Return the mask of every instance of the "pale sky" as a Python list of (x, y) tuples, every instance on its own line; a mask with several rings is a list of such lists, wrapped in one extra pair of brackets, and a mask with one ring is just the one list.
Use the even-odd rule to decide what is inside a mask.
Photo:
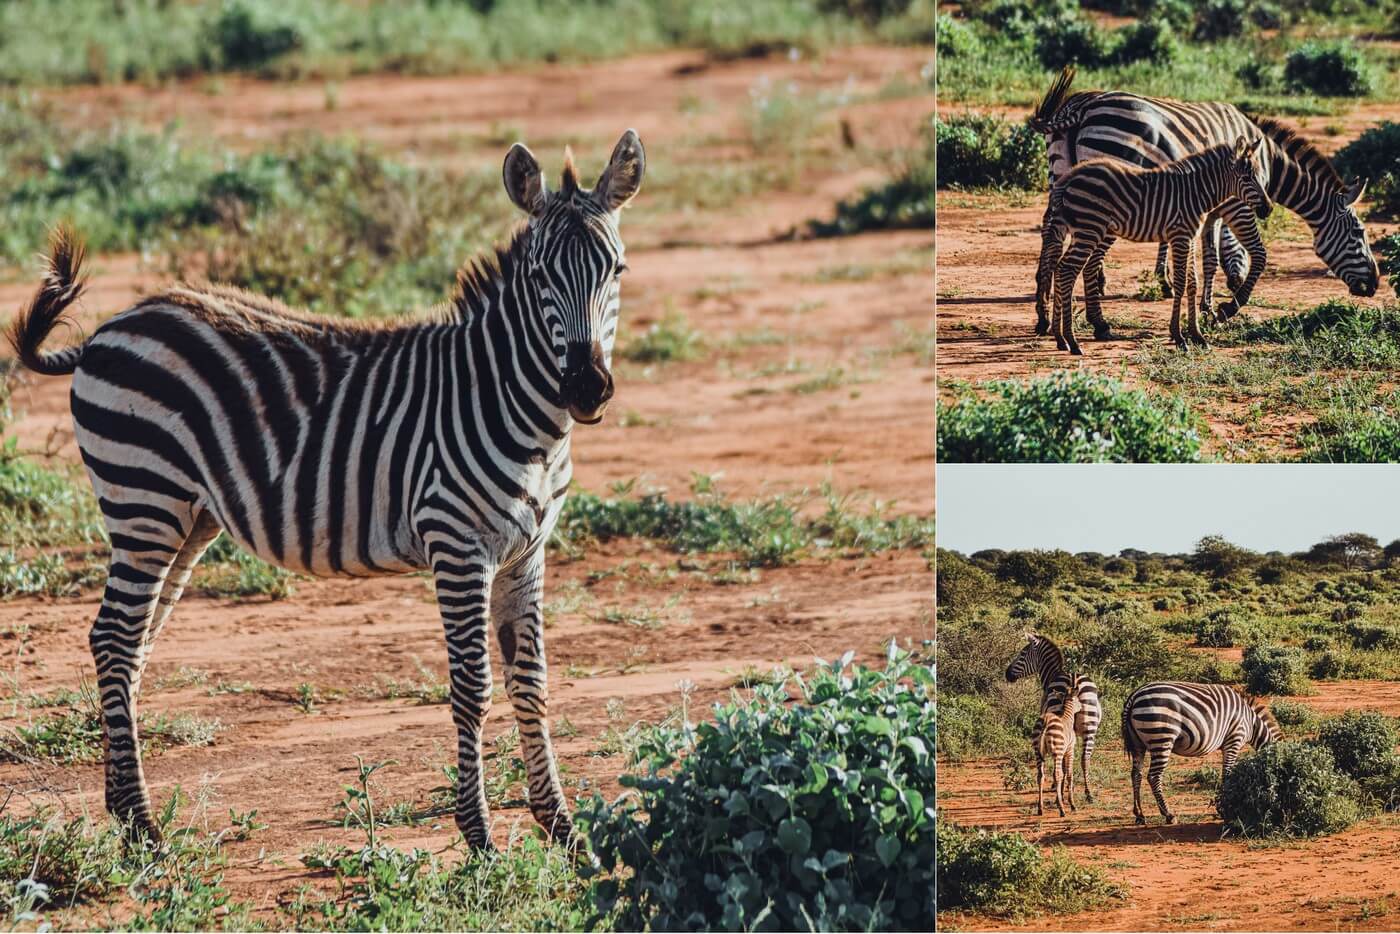
[(1372, 534), (1383, 544), (1400, 537), (1400, 465), (995, 465), (951, 464), (937, 467), (937, 544), (968, 554), (986, 548), (1033, 548), (1114, 553), (1129, 547), (1168, 553), (1189, 552), (1204, 535), (1220, 534), (1233, 543), (1259, 551), (1300, 551), (1331, 535), (1357, 531)]

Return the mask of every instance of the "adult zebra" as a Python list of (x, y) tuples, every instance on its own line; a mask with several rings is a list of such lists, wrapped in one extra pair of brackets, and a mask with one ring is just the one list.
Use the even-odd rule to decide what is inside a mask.
[[(1152, 169), (1215, 145), (1231, 143), (1241, 135), (1266, 142), (1260, 157), (1267, 171), (1269, 198), (1299, 214), (1312, 230), (1316, 255), (1358, 296), (1374, 296), (1379, 284), (1379, 270), (1355, 207), (1365, 191), (1366, 180), (1345, 184), (1322, 152), (1287, 126), (1271, 119), (1248, 116), (1233, 105), (1213, 102), (1193, 103), (1146, 97), (1124, 92), (1089, 91), (1069, 93), (1075, 70), (1067, 65), (1027, 122), (1047, 137), (1050, 185), (1077, 163), (1094, 158), (1109, 158)], [(1208, 318), (1217, 256), (1215, 231), (1219, 230), (1220, 254), (1225, 262), (1233, 299), (1221, 304), (1214, 315), (1223, 321), (1248, 302), (1265, 263), (1250, 262), (1245, 273), (1244, 254), (1266, 255), (1252, 215), (1239, 204), (1231, 204), (1214, 213), (1203, 241), (1203, 281), (1200, 309)], [(1037, 334), (1050, 333), (1049, 305), (1055, 264), (1063, 249), (1062, 235), (1044, 225), (1037, 277)], [(1103, 259), (1108, 243), (1091, 256), (1085, 270), (1087, 308), (1097, 339), (1108, 339), (1111, 330), (1097, 307), (1104, 288)], [(1158, 251), (1157, 276), (1165, 284), (1165, 244)]]
[(432, 569), (448, 649), (452, 714), (458, 737), (457, 825), (472, 847), (490, 847), (481, 761), (481, 726), (493, 692), (487, 630), (494, 627), (504, 660), (504, 682), (521, 734), (532, 814), (556, 839), (573, 840), (573, 829), (551, 748), (540, 602), (546, 542), (558, 518), (571, 477), (571, 428), (600, 421), (615, 387), (609, 368), (625, 261), (618, 214), (640, 188), (646, 157), (636, 133), (626, 131), (593, 190), (583, 188), (568, 154), (558, 192), (550, 193), (533, 154), (517, 142), (506, 155), (503, 172), (508, 197), (529, 216), (506, 247), (463, 265), (452, 302), (434, 318), (373, 324), (348, 323), (296, 312), (270, 299), (215, 285), (181, 285), (143, 300), (101, 325), (85, 343), (56, 352), (42, 352), (41, 343), (82, 290), (82, 247), (67, 230), (55, 233), (47, 278), (7, 334), (23, 364), (42, 374), (73, 374), (71, 405), (78, 443), (109, 531), (113, 553), (103, 603), (90, 634), (106, 739), (106, 805), (134, 831), (157, 837), (139, 751), (136, 704), (148, 655), (200, 556), (222, 529), (259, 558), (319, 576), (364, 576)]
[[(1032, 731), (1031, 742), (1037, 758), (1037, 788), (1043, 783), (1044, 758), (1040, 741), (1044, 726), (1044, 715), (1058, 708), (1074, 680), (1065, 665), (1063, 652), (1052, 640), (1035, 633), (1029, 633), (1026, 644), (1006, 669), (1006, 680), (1013, 683), (1031, 674), (1039, 676), (1042, 692), (1040, 715)], [(1084, 792), (1087, 803), (1094, 802), (1088, 772), (1102, 713), (1096, 685), (1086, 677), (1079, 679), (1079, 709), (1074, 716), (1074, 731), (1082, 740), (1081, 764)]]
[(1122, 732), (1124, 747), (1132, 762), (1133, 810), (1136, 824), (1147, 822), (1141, 808), (1140, 791), (1143, 757), (1150, 757), (1148, 783), (1166, 823), (1174, 823), (1176, 817), (1169, 810), (1161, 789), (1161, 779), (1172, 754), (1195, 757), (1205, 756), (1218, 749), (1223, 752), (1222, 777), (1232, 768), (1244, 744), (1258, 749), (1283, 737), (1280, 729), (1268, 707), (1229, 686), (1180, 682), (1155, 682), (1139, 688), (1128, 699), (1122, 711)]

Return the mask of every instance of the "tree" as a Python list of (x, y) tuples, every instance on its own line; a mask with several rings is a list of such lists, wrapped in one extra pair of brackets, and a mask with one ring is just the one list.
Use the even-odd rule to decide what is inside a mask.
[(1386, 545), (1383, 550), (1383, 556), (1387, 565), (1392, 565), (1400, 561), (1400, 539), (1396, 539)]
[(1332, 565), (1340, 565), (1347, 569), (1372, 566), (1377, 563), (1381, 555), (1381, 548), (1376, 538), (1363, 533), (1355, 532), (1330, 537), (1314, 545), (1305, 555), (1305, 559), (1315, 564)]
[(1042, 590), (1052, 588), (1057, 582), (1070, 578), (1083, 568), (1074, 556), (1064, 550), (1028, 550), (1008, 552), (997, 566), (996, 572), (998, 579), (1014, 583), (1024, 588)]
[(1198, 542), (1194, 551), (1187, 561), (1193, 570), (1223, 578), (1256, 565), (1259, 561), (1259, 556), (1255, 552), (1233, 544), (1220, 535), (1211, 535), (1203, 538)]

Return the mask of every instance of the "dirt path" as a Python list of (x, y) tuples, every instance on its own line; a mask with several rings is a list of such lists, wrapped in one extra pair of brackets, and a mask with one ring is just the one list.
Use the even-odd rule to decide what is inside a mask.
[[(1140, 356), (1148, 347), (1166, 345), (1172, 300), (1147, 301), (1137, 298), (1139, 277), (1153, 268), (1156, 245), (1123, 243), (1114, 246), (1106, 264), (1108, 278), (1105, 314), (1115, 326), (1115, 340), (1097, 343), (1082, 321), (1082, 296), (1075, 299), (1081, 315), (1076, 331), (1085, 353), (1078, 359), (1056, 349), (1053, 338), (1035, 336), (1034, 285), (1044, 194), (1011, 196), (940, 191), (936, 299), (940, 384), (1010, 378), (1023, 379), (1063, 369), (1078, 369), (1117, 376), (1135, 385), (1146, 385)], [(1351, 298), (1341, 281), (1330, 275), (1313, 250), (1310, 234), (1302, 220), (1282, 209), (1288, 217), (1268, 243), (1269, 263), (1246, 311), (1259, 319), (1300, 310), (1334, 297), (1376, 307), (1394, 299), (1393, 291), (1385, 284), (1373, 299)], [(1295, 453), (1299, 419), (1300, 413), (1265, 410), (1246, 420), (1237, 416), (1258, 404), (1257, 391), (1232, 387), (1222, 389), (1202, 411), (1214, 435), (1207, 446), (1217, 457), (1242, 445), (1277, 456)], [(1338, 118), (1315, 118), (1304, 132), (1329, 154), (1379, 120), (1400, 117), (1399, 105), (1368, 106)], [(1394, 225), (1371, 222), (1366, 227), (1372, 241), (1394, 231)], [(1025, 109), (987, 107), (1014, 119), (1024, 117)], [(940, 114), (960, 113), (962, 105), (940, 101)], [(1241, 348), (1215, 348), (1213, 354), (1241, 355)], [(1223, 300), (1223, 277), (1217, 277), (1216, 302)], [(1325, 123), (1335, 135), (1324, 135), (1318, 128)]]
[[(1204, 760), (1174, 760), (1168, 771), (1166, 794), (1180, 822), (1168, 827), (1157, 817), (1144, 782), (1143, 792), (1150, 815), (1147, 826), (1135, 827), (1131, 814), (1131, 787), (1119, 745), (1102, 743), (1096, 753), (1095, 802), (1061, 820), (1049, 805), (1047, 817), (1036, 818), (1033, 765), (1030, 788), (1020, 791), (1005, 790), (1001, 763), (993, 759), (938, 764), (939, 816), (960, 825), (1018, 832), (1046, 847), (1063, 846), (1074, 860), (1101, 868), (1108, 877), (1128, 887), (1128, 898), (1084, 913), (1009, 920), (950, 912), (939, 916), (941, 930), (1157, 931), (1165, 930), (1395, 930), (1400, 881), (1395, 878), (1395, 854), (1400, 851), (1400, 815), (1371, 817), (1343, 833), (1297, 844), (1261, 846), (1221, 837), (1222, 827), (1206, 792), (1185, 782), (1184, 777), (1200, 763), (1219, 767), (1218, 755)], [(1302, 701), (1324, 715), (1359, 707), (1400, 714), (1400, 697), (1393, 682), (1318, 682), (1319, 695)]]
[[(630, 275), (623, 294), (624, 332), (637, 333), (675, 311), (703, 335), (706, 351), (693, 363), (618, 364), (618, 393), (605, 425), (581, 432), (574, 445), (577, 481), (589, 491), (632, 479), (684, 498), (694, 473), (715, 475), (722, 490), (737, 498), (816, 489), (825, 481), (864, 500), (898, 501), (897, 511), (927, 516), (933, 508), (930, 232), (874, 234), (824, 241), (783, 240), (778, 236), (883, 176), (872, 154), (913, 143), (931, 98), (876, 93), (894, 83), (917, 84), (930, 49), (852, 49), (815, 61), (779, 58), (710, 65), (691, 52), (649, 56), (621, 63), (447, 79), (363, 78), (326, 87), (227, 80), (215, 96), (193, 85), (55, 92), (49, 96), (66, 119), (125, 114), (157, 127), (172, 118), (248, 147), (297, 131), (352, 132), (410, 156), (499, 160), (509, 122), (554, 166), (557, 145), (591, 138), (602, 151), (629, 124), (642, 132), (652, 166), (680, 155), (701, 161), (736, 145), (755, 83), (795, 80), (805, 91), (843, 90), (852, 101), (829, 108), (798, 185), (750, 197), (729, 209), (646, 216), (628, 231)], [(421, 681), (418, 663), (445, 677), (440, 625), (426, 579), (411, 577), (349, 582), (298, 581), (293, 597), (276, 602), (186, 598), (155, 651), (142, 710), (216, 717), (224, 726), (211, 748), (175, 748), (149, 758), (147, 771), (157, 796), (208, 787), (212, 818), (256, 808), (269, 827), (232, 850), (234, 896), (270, 906), (310, 879), (296, 858), (319, 840), (350, 841), (353, 835), (326, 824), (354, 773), (354, 756), (398, 762), (380, 781), (384, 800), (426, 802), (455, 746), (447, 707), (383, 699), (376, 678)], [(607, 731), (662, 718), (682, 703), (681, 682), (693, 683), (692, 717), (723, 696), (741, 672), (838, 656), (849, 647), (874, 660), (884, 640), (931, 638), (931, 581), (926, 559), (916, 552), (823, 558), (728, 580), (720, 559), (693, 560), (635, 543), (619, 543), (551, 567), (546, 585), (552, 714), (569, 795), (600, 788), (613, 795), (622, 757), (599, 755)], [(76, 686), (91, 666), (85, 635), (98, 593), (73, 599), (0, 602), (0, 664), (24, 694)], [(75, 462), (65, 381), (23, 376), (12, 399), (21, 447)], [(0, 766), (0, 784), (30, 799), (100, 812), (100, 766)], [(161, 279), (134, 255), (93, 257), (94, 282), (79, 319), (87, 330)], [(453, 837), (450, 817), (388, 833), (392, 841), (440, 849)], [(27, 300), (34, 282), (22, 276), (0, 284), (0, 318)], [(865, 156), (820, 159), (840, 148), (838, 120), (847, 119)], [(496, 840), (531, 822), (523, 807), (497, 810)], [(0, 730), (26, 720), (7, 684), (0, 697)], [(499, 696), (485, 731), (488, 745), (510, 726), (509, 707)], [(310, 684), (323, 699), (309, 715), (294, 703), (299, 684)], [(607, 622), (613, 608), (638, 624)]]

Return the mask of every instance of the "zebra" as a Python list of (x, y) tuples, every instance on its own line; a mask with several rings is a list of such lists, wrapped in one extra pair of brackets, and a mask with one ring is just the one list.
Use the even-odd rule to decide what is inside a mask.
[[(1082, 353), (1073, 333), (1072, 287), (1092, 256), (1118, 238), (1140, 241), (1170, 241), (1175, 289), (1170, 334), (1177, 346), (1185, 350), (1188, 338), (1199, 346), (1207, 343), (1198, 326), (1195, 292), (1201, 276), (1197, 266), (1202, 228), (1212, 210), (1233, 198), (1262, 219), (1272, 213), (1258, 156), (1263, 140), (1241, 136), (1232, 144), (1217, 145), (1156, 169), (1142, 169), (1106, 158), (1079, 163), (1057, 182), (1050, 195), (1046, 226), (1073, 234), (1073, 240), (1056, 267), (1053, 330), (1058, 348), (1076, 354)], [(1101, 321), (1096, 292), (1086, 273), (1086, 304)], [(1181, 307), (1185, 291), (1188, 323), (1185, 337), (1181, 328)]]
[[(1355, 207), (1364, 195), (1366, 180), (1345, 183), (1327, 158), (1296, 131), (1273, 119), (1247, 115), (1231, 104), (1212, 102), (1183, 102), (1119, 92), (1090, 91), (1069, 93), (1075, 70), (1069, 65), (1049, 89), (1027, 122), (1046, 137), (1051, 186), (1075, 164), (1092, 158), (1110, 158), (1149, 169), (1244, 135), (1265, 140), (1262, 162), (1267, 170), (1269, 198), (1300, 215), (1312, 231), (1316, 253), (1353, 295), (1371, 297), (1378, 289), (1380, 272)], [(1203, 248), (1202, 310), (1209, 315), (1216, 258), (1216, 232), (1232, 298), (1216, 308), (1215, 320), (1226, 320), (1247, 304), (1267, 258), (1253, 220), (1236, 204), (1212, 216)], [(1050, 332), (1049, 307), (1055, 262), (1062, 248), (1058, 233), (1043, 224), (1041, 256), (1037, 276), (1037, 335)], [(1097, 339), (1109, 339), (1112, 330), (1087, 297), (1088, 287), (1103, 295), (1103, 247), (1086, 266), (1086, 300)], [(1166, 244), (1159, 246), (1156, 269), (1159, 282), (1166, 286)]]
[(463, 264), (451, 300), (432, 315), (370, 324), (335, 320), (290, 309), (274, 300), (221, 284), (180, 284), (143, 299), (104, 323), (81, 345), (45, 352), (40, 345), (84, 290), (82, 244), (68, 228), (54, 232), (46, 279), (7, 333), (21, 363), (43, 375), (73, 374), (70, 396), (75, 435), (109, 533), (112, 557), (101, 608), (90, 633), (105, 732), (105, 804), (132, 834), (159, 840), (141, 761), (136, 706), (148, 656), (201, 555), (221, 531), (267, 562), (317, 576), (368, 576), (431, 570), (449, 657), (451, 711), (459, 743), (455, 821), (470, 848), (491, 849), (481, 758), (482, 721), (493, 699), (488, 630), (494, 628), (503, 660), (503, 682), (520, 731), (531, 813), (555, 841), (578, 845), (551, 746), (541, 602), (546, 547), (571, 483), (571, 428), (600, 422), (615, 390), (610, 365), (619, 309), (619, 279), (628, 266), (618, 228), (621, 210), (638, 192), (645, 170), (645, 151), (635, 131), (627, 130), (592, 190), (583, 187), (567, 149), (560, 189), (551, 193), (531, 150), (516, 142), (505, 156), (502, 179), (509, 198), (526, 216), (505, 245)]
[[(1048, 757), (1053, 761), (1053, 781), (1059, 816), (1065, 817), (1064, 800), (1066, 790), (1071, 811), (1077, 810), (1073, 797), (1073, 757), (1075, 741), (1075, 719), (1081, 708), (1079, 693), (1085, 679), (1076, 674), (1065, 692), (1055, 696), (1051, 706), (1042, 713), (1039, 724), (1040, 733), (1036, 749), (1039, 762)], [(1038, 773), (1037, 792), (1037, 815), (1043, 815), (1043, 786)]]
[(1140, 797), (1143, 757), (1150, 756), (1148, 783), (1167, 825), (1176, 822), (1163, 797), (1160, 781), (1173, 753), (1199, 758), (1219, 749), (1223, 754), (1222, 777), (1232, 769), (1244, 744), (1259, 749), (1282, 738), (1282, 731), (1267, 706), (1230, 686), (1181, 682), (1155, 682), (1137, 689), (1124, 704), (1122, 715), (1122, 733), (1125, 752), (1132, 758), (1133, 810), (1136, 824), (1146, 824)]
[[(1008, 666), (1005, 677), (1011, 683), (1029, 675), (1039, 676), (1042, 693), (1040, 709), (1042, 716), (1060, 703), (1059, 699), (1076, 683), (1079, 708), (1074, 719), (1074, 732), (1082, 739), (1081, 762), (1082, 780), (1086, 802), (1093, 803), (1093, 796), (1090, 783), (1090, 763), (1102, 714), (1102, 710), (1096, 685), (1088, 677), (1076, 678), (1067, 671), (1062, 650), (1050, 639), (1035, 633), (1029, 633), (1026, 644)], [(1044, 758), (1040, 749), (1043, 721), (1038, 718), (1032, 732), (1031, 743), (1037, 758), (1037, 787), (1043, 783)]]

